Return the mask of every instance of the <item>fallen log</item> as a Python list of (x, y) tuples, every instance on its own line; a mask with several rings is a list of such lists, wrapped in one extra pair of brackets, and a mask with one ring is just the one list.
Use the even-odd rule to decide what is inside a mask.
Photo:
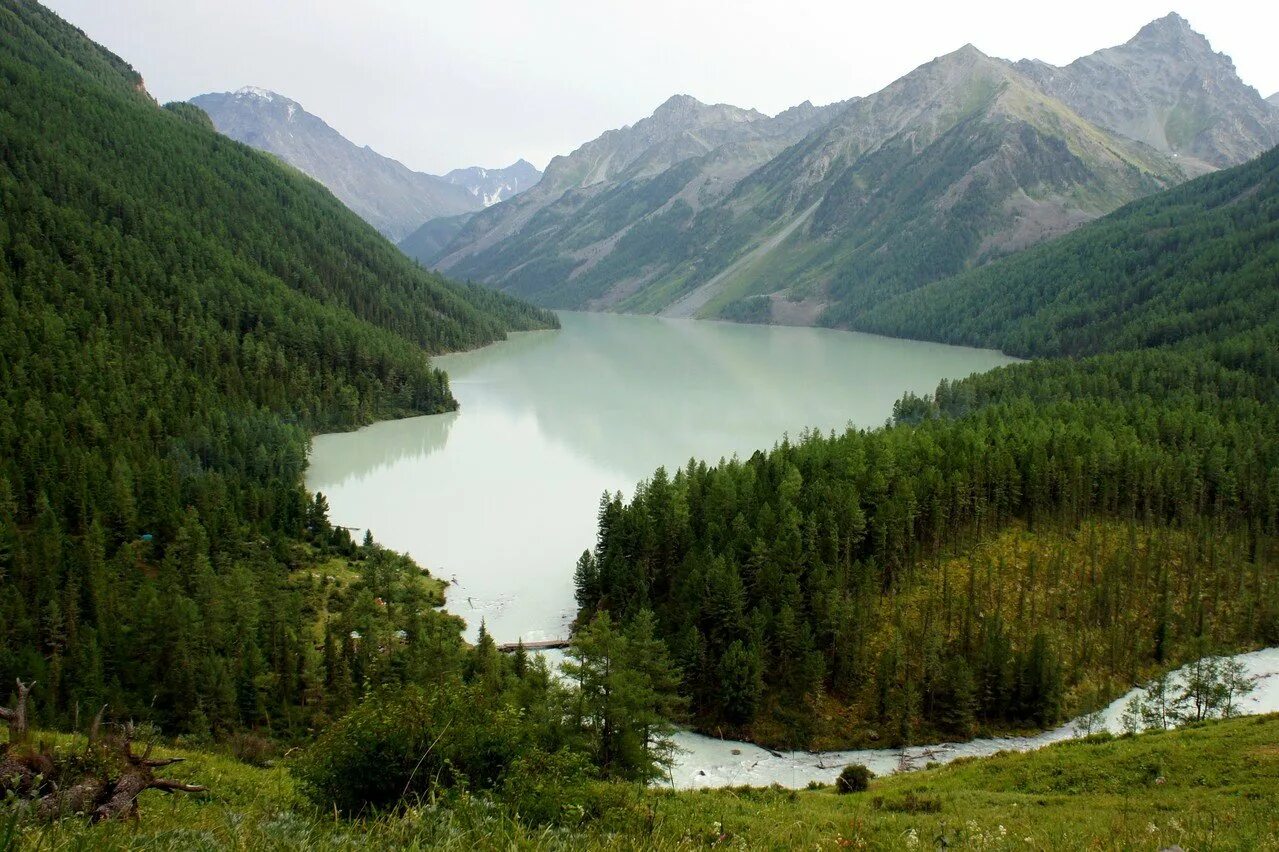
[(204, 786), (156, 776), (154, 770), (181, 762), (182, 758), (151, 758), (152, 743), (138, 756), (133, 749), (135, 729), (131, 722), (121, 726), (119, 736), (103, 740), (100, 733), (105, 706), (98, 712), (90, 728), (85, 753), (78, 759), (56, 763), (52, 754), (44, 750), (29, 748), (28, 737), (27, 699), (32, 685), (18, 681), (18, 701), (13, 708), (0, 707), (0, 719), (9, 726), (9, 740), (0, 756), (0, 796), (11, 795), (30, 804), (41, 819), (50, 820), (72, 815), (86, 815), (94, 822), (138, 817), (138, 797), (147, 790), (156, 789), (168, 793), (206, 791)]

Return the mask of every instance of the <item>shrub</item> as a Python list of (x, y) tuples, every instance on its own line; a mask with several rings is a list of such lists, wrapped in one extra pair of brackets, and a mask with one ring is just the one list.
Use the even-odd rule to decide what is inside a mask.
[(510, 765), (526, 748), (525, 728), (515, 711), (491, 707), (479, 690), (457, 682), (444, 688), (408, 687), (376, 693), (324, 732), (296, 761), (292, 768), (310, 798), (322, 807), (350, 813), (396, 805), (404, 799), (424, 798), (441, 788), (494, 789)]
[(874, 773), (868, 768), (861, 764), (849, 764), (841, 772), (836, 781), (836, 789), (838, 793), (843, 794), (862, 792), (868, 789), (870, 780), (874, 777)]
[(539, 748), (534, 748), (512, 762), (502, 783), (502, 799), (522, 821), (532, 824), (575, 824), (585, 818), (586, 784), (589, 773), (589, 765), (585, 756), (564, 750), (549, 753)]
[(908, 791), (902, 798), (893, 800), (877, 796), (872, 803), (874, 809), (900, 813), (939, 813), (942, 809), (941, 799), (917, 795), (912, 791)]
[(250, 732), (242, 732), (231, 735), (227, 741), (227, 747), (234, 758), (251, 766), (265, 767), (270, 765), (275, 755), (275, 747), (269, 740), (257, 734)]

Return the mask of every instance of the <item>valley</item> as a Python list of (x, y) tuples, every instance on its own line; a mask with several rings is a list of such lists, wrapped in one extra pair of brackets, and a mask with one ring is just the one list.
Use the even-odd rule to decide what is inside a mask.
[[(539, 39), (434, 40), (477, 10), (386, 7), (355, 20), (320, 1), (267, 51), (238, 50), (269, 31), (270, 8), (252, 20), (184, 4), (141, 17), (123, 0), (117, 18), (69, 0), (0, 0), (0, 744), (0, 848), (792, 848), (1031, 847), (1279, 848), (1273, 735), (1279, 704), (1279, 112), (1179, 13), (1145, 23), (1127, 41), (1062, 63), (999, 58), (969, 43), (945, 53), (898, 43), (909, 62), (844, 100), (765, 111), (674, 94), (649, 115), (551, 158), (546, 133), (665, 79), (666, 63), (609, 45), (617, 60), (650, 65), (604, 93), (605, 64), (548, 100), (537, 91), (596, 46), (540, 29), (561, 54), (529, 64)], [(144, 32), (143, 73), (69, 21), (82, 19), (116, 43)], [(351, 138), (279, 91), (291, 83), (336, 111)], [(349, 141), (374, 128), (420, 170)], [(219, 92), (224, 81), (272, 74), (282, 85)], [(514, 67), (523, 104), (493, 84)], [(356, 54), (382, 85), (349, 79)], [(481, 148), (471, 126), (504, 127)], [(697, 49), (732, 66), (718, 39)], [(370, 121), (394, 103), (399, 127)], [(299, 61), (332, 90), (292, 74)], [(215, 47), (229, 21), (236, 50)]]
[(1012, 361), (994, 352), (815, 329), (770, 328), (587, 313), (561, 313), (559, 331), (522, 333), (485, 349), (435, 359), (448, 373), (461, 410), (443, 415), (383, 422), (356, 431), (317, 436), (307, 468), (307, 489), (324, 494), (335, 523), (373, 531), (377, 540), (409, 555), (449, 582), (448, 608), (466, 619), (473, 638), (482, 620), (498, 642), (533, 641), (567, 636), (575, 614), (570, 566), (595, 540), (596, 513), (602, 493), (628, 492), (659, 465), (673, 471), (695, 461), (742, 457), (789, 436), (880, 426), (903, 391), (928, 392), (943, 378), (956, 379)]

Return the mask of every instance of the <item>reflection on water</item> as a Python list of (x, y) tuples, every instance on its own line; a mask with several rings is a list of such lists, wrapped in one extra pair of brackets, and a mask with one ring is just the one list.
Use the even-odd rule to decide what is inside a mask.
[(1011, 361), (999, 353), (817, 329), (767, 327), (645, 317), (565, 313), (561, 331), (524, 333), (485, 349), (436, 359), (449, 373), (461, 412), (380, 424), (355, 432), (316, 437), (307, 478), (308, 488), (326, 493), (334, 522), (373, 530), (380, 543), (410, 553), (439, 576), (458, 581), (449, 593), (449, 608), (466, 618), (472, 635), (482, 617), (500, 642), (562, 635), (572, 609), (571, 566), (579, 553), (594, 544), (597, 501), (604, 490), (626, 492), (660, 465), (681, 467), (690, 457), (711, 461), (770, 447), (785, 433), (878, 426), (890, 415), (892, 403), (906, 391), (931, 392), (942, 377), (957, 378)]
[[(381, 422), (360, 430), (361, 439), (342, 442), (342, 452), (313, 452), (310, 461), (309, 482), (323, 482), (325, 491), (345, 483), (348, 479), (368, 477), (401, 461), (424, 458), (444, 447), (447, 442), (449, 432), (458, 416), (458, 411), (440, 415)], [(335, 436), (322, 436), (315, 441), (327, 443)], [(334, 523), (341, 523), (341, 519), (333, 518)]]

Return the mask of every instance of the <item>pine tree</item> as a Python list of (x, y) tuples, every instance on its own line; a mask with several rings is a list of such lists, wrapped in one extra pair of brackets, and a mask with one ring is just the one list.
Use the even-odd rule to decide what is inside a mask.
[(576, 564), (574, 575), (575, 597), (579, 611), (586, 613), (593, 612), (599, 604), (600, 598), (600, 578), (598, 566), (594, 555), (588, 550), (584, 550)]
[(720, 660), (718, 671), (719, 695), (718, 704), (722, 718), (733, 724), (746, 724), (753, 720), (758, 709), (764, 690), (760, 655), (754, 646), (748, 647), (738, 639), (730, 644)]

